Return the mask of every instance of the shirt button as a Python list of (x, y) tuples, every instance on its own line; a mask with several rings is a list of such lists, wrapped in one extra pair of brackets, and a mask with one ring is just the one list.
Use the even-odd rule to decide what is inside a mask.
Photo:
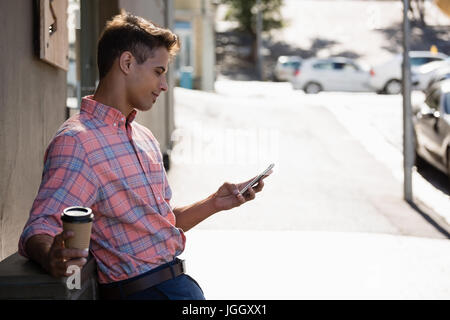
[(112, 124), (115, 126), (116, 126), (116, 123)]
[(157, 199), (160, 200), (160, 197), (158, 195)]

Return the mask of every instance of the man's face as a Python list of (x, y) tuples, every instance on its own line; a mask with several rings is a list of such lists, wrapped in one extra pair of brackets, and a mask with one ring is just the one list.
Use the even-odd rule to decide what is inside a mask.
[(149, 110), (153, 105), (162, 91), (167, 91), (168, 87), (166, 79), (166, 75), (168, 67), (169, 58), (169, 54), (166, 48), (160, 47), (153, 50), (151, 55), (144, 63), (139, 65), (135, 59), (134, 62), (132, 71), (127, 78), (127, 98), (132, 108), (143, 111)]

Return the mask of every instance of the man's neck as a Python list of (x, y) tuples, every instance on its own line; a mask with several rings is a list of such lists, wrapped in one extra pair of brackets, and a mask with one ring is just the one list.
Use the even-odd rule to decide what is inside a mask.
[(107, 81), (101, 80), (94, 94), (93, 99), (98, 102), (103, 104), (114, 108), (118, 110), (127, 117), (134, 110), (127, 102), (125, 96), (121, 92), (123, 91), (119, 89), (118, 90), (117, 86)]

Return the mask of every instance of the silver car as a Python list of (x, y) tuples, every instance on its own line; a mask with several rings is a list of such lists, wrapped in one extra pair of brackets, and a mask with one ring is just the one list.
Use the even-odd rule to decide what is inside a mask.
[[(450, 57), (444, 60), (430, 62), (418, 67), (414, 70), (414, 74), (419, 83), (415, 88), (419, 90), (426, 91), (436, 82), (445, 79), (446, 72), (450, 69)], [(441, 71), (446, 70), (444, 73)]]
[(303, 90), (308, 94), (313, 94), (322, 91), (349, 91), (353, 92), (364, 91), (373, 91), (369, 85), (369, 81), (371, 76), (371, 72), (369, 66), (356, 62), (352, 59), (340, 57), (321, 59), (314, 58), (308, 59), (303, 61), (301, 68), (292, 81), (292, 85), (294, 89), (299, 89)]
[[(395, 94), (401, 93), (402, 86), (401, 82), (402, 76), (402, 70), (403, 54), (397, 54), (384, 63), (373, 68), (373, 75), (371, 79), (370, 84), (378, 93)], [(420, 80), (418, 74), (416, 74), (416, 69), (425, 64), (435, 61), (441, 61), (446, 59), (447, 55), (440, 53), (435, 53), (428, 51), (410, 51), (409, 54), (410, 59), (411, 71), (413, 74), (413, 80)], [(416, 89), (417, 85), (413, 88)]]
[(278, 57), (274, 72), (274, 81), (291, 81), (297, 72), (300, 68), (302, 63), (302, 58), (298, 56), (282, 56)]
[(416, 158), (417, 163), (424, 159), (438, 169), (446, 174), (450, 177), (450, 79), (434, 84), (427, 93), (424, 103), (418, 108), (418, 112), (414, 115), (413, 120), (414, 125)]

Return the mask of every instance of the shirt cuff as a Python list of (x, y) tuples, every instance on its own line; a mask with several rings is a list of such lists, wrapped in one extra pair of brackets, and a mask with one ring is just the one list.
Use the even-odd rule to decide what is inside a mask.
[(58, 234), (62, 232), (62, 230), (52, 225), (45, 224), (43, 223), (39, 223), (41, 224), (27, 226), (24, 230), (20, 238), (19, 242), (18, 251), (20, 255), (24, 257), (29, 258), (29, 257), (26, 251), (26, 243), (31, 237), (39, 234), (43, 234), (51, 236), (53, 238)]

